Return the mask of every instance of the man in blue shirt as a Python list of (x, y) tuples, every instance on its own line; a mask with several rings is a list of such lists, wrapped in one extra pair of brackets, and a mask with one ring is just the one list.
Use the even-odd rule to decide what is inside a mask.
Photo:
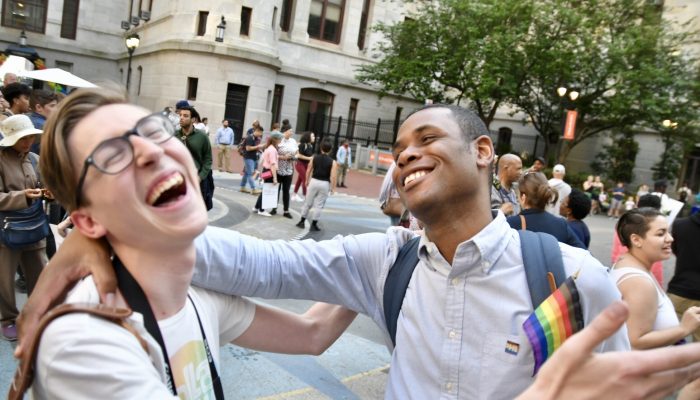
[[(34, 89), (30, 96), (30, 107), (32, 111), (29, 113), (29, 117), (36, 129), (42, 129), (46, 121), (58, 103), (58, 96), (53, 92), (41, 89)], [(37, 140), (32, 146), (30, 151), (40, 155), (40, 141)]]
[(347, 174), (347, 171), (352, 163), (352, 156), (351, 151), (348, 140), (344, 140), (341, 146), (338, 150), (336, 156), (336, 160), (338, 164), (337, 181), (337, 186), (339, 187), (348, 188), (345, 184), (345, 178)]
[[(420, 234), (419, 261), (405, 295), (397, 326), (396, 347), (386, 340), (393, 352), (386, 393), (386, 399), (465, 399), (632, 398), (633, 391), (639, 398), (662, 398), (664, 394), (700, 375), (700, 365), (684, 368), (700, 361), (700, 345), (623, 353), (593, 354), (592, 350), (603, 351), (629, 349), (625, 328), (620, 329), (629, 312), (620, 301), (604, 310), (599, 318), (592, 319), (607, 305), (620, 297), (603, 267), (587, 251), (560, 245), (566, 272), (574, 275), (586, 328), (566, 341), (533, 377), (532, 349), (520, 325), (532, 310), (517, 232), (509, 228), (502, 214), (491, 214), (489, 199), (493, 146), (487, 130), (475, 114), (454, 105), (431, 105), (411, 114), (402, 125), (393, 151), (397, 166), (392, 176), (408, 209), (426, 225)], [(365, 313), (388, 335), (383, 315), (384, 281), (397, 256), (398, 249), (417, 234), (393, 227), (385, 233), (371, 233), (324, 241), (267, 242), (224, 229), (210, 228), (197, 241), (197, 269), (194, 280), (217, 290), (263, 297), (302, 298), (331, 302)], [(56, 296), (56, 281), (63, 281), (56, 262), (41, 277), (38, 297)], [(73, 233), (61, 249), (82, 249), (83, 262), (78, 265), (92, 265), (100, 261), (87, 262), (86, 241)], [(24, 310), (42, 307), (42, 301), (32, 298)], [(80, 275), (75, 266), (68, 275)]]
[[(228, 120), (224, 119), (222, 122), (222, 127), (217, 130), (215, 142), (218, 149), (218, 154), (217, 159), (219, 172), (225, 171), (231, 173), (232, 171), (230, 167), (230, 150), (233, 143), (234, 133), (232, 129), (229, 126)], [(222, 170), (222, 165), (225, 168)]]

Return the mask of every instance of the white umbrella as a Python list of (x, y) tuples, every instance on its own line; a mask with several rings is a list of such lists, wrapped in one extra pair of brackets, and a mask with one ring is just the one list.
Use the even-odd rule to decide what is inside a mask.
[(60, 68), (51, 68), (42, 70), (26, 71), (20, 72), (19, 75), (23, 77), (51, 82), (74, 87), (97, 87), (94, 84)]

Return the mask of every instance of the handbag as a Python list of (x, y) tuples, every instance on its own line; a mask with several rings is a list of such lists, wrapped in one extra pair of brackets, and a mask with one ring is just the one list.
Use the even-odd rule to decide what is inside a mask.
[(262, 178), (260, 179), (266, 180), (272, 178), (272, 171), (270, 170), (266, 170), (262, 172), (260, 176)]
[(44, 211), (42, 201), (37, 199), (30, 207), (24, 209), (11, 211), (0, 211), (0, 219), (2, 226), (0, 232), (0, 238), (7, 247), (14, 249), (21, 248), (39, 241), (47, 237), (50, 229), (48, 219)]

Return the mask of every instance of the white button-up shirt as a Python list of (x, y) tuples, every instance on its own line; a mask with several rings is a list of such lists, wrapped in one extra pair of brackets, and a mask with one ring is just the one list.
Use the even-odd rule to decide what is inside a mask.
[[(390, 399), (512, 399), (533, 381), (534, 359), (531, 347), (521, 326), (533, 309), (525, 276), (518, 233), (509, 227), (500, 212), (495, 219), (473, 238), (458, 245), (452, 265), (444, 259), (434, 243), (424, 236), (420, 239), (419, 260), (408, 287), (399, 319), (386, 395)], [(194, 279), (197, 285), (233, 294), (273, 298), (300, 298), (340, 304), (370, 316), (386, 332), (383, 307), (384, 282), (401, 246), (415, 234), (400, 228), (390, 228), (386, 234), (371, 233), (319, 242), (309, 240), (301, 242), (263, 241), (225, 230), (210, 228), (197, 241), (197, 268)], [(565, 268), (568, 275), (580, 270), (576, 283), (581, 297), (584, 320), (587, 325), (605, 306), (620, 297), (605, 268), (586, 251), (560, 244)], [(598, 351), (629, 350), (626, 330), (622, 329), (598, 347)], [(387, 344), (391, 349), (391, 343), (387, 335)]]

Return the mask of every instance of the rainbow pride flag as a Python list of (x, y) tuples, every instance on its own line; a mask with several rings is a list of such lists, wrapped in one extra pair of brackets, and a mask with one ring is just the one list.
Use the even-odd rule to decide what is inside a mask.
[(579, 293), (573, 277), (569, 277), (558, 289), (536, 308), (523, 324), (523, 328), (531, 344), (535, 360), (533, 377), (543, 364), (564, 342), (568, 338), (582, 329), (584, 325)]

